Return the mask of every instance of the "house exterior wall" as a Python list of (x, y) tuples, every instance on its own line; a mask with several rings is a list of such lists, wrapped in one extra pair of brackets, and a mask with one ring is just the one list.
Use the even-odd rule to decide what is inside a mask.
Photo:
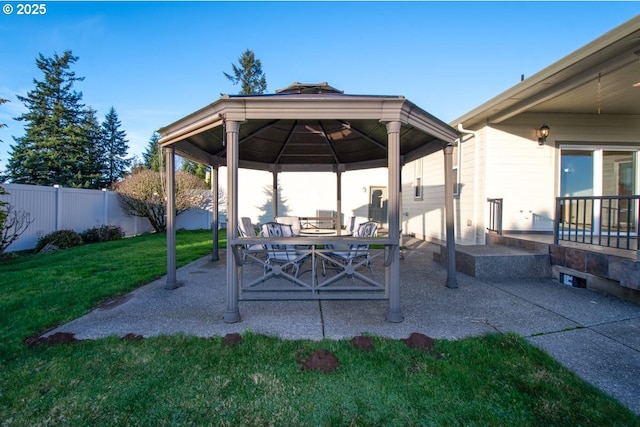
[[(337, 178), (335, 173), (323, 172), (286, 172), (278, 174), (279, 200), (278, 215), (286, 216), (315, 217), (320, 210), (336, 211)], [(271, 172), (243, 169), (238, 170), (238, 211), (240, 217), (249, 217), (254, 224), (273, 221), (272, 192), (273, 176)], [(387, 187), (388, 173), (386, 168), (371, 169), (345, 172), (341, 175), (342, 200), (341, 204), (343, 226), (351, 216), (368, 217), (370, 187)], [(226, 189), (226, 168), (220, 168), (220, 186)]]
[[(412, 234), (421, 239), (438, 242), (445, 241), (445, 221), (444, 154), (442, 150), (406, 165), (402, 171), (403, 193), (402, 227), (405, 234)], [(478, 131), (477, 137), (465, 135), (462, 141), (454, 151), (454, 165), (458, 165), (457, 175), (458, 191), (454, 199), (455, 213), (454, 217), (456, 242), (460, 244), (478, 244), (484, 242), (484, 215), (485, 179), (484, 157), (485, 149), (483, 144), (485, 129)], [(422, 161), (422, 198), (416, 199), (414, 195), (414, 185), (416, 164)]]
[[(539, 146), (535, 130), (544, 124), (536, 117), (519, 117), (488, 128), (486, 133), (487, 167), (486, 198), (503, 198), (503, 220), (502, 225), (504, 231), (552, 231), (555, 208), (555, 162), (556, 150), (552, 137), (548, 138), (546, 144)], [(551, 127), (553, 136), (554, 125), (546, 123)]]
[[(402, 232), (406, 234), (413, 234), (417, 237), (427, 240), (436, 240), (442, 238), (445, 232), (444, 191), (444, 177), (443, 173), (444, 163), (444, 152), (440, 151), (422, 159), (408, 163), (403, 167), (401, 176), (402, 188), (402, 213), (401, 217), (402, 225)], [(419, 161), (422, 161), (421, 187), (422, 197), (415, 199), (414, 194), (415, 170)]]
[[(633, 116), (566, 114), (546, 114), (529, 113), (516, 116), (499, 124), (486, 125), (473, 129), (477, 136), (465, 135), (461, 145), (459, 181), (461, 190), (455, 200), (455, 234), (457, 244), (484, 244), (489, 220), (489, 205), (486, 198), (503, 198), (503, 229), (508, 232), (552, 232), (555, 213), (555, 197), (559, 196), (560, 179), (559, 172), (561, 146), (626, 147), (631, 151), (640, 150), (640, 118)], [(444, 218), (444, 166), (443, 153), (438, 152), (419, 160), (423, 162), (423, 196), (420, 201), (413, 198), (413, 187), (415, 162), (408, 163), (403, 170), (403, 232), (415, 235), (426, 240), (445, 241)], [(544, 145), (539, 145), (535, 131), (546, 123), (552, 130)], [(607, 173), (612, 173), (604, 169), (604, 185), (607, 185)], [(636, 171), (640, 170), (638, 164), (640, 155), (636, 155)]]

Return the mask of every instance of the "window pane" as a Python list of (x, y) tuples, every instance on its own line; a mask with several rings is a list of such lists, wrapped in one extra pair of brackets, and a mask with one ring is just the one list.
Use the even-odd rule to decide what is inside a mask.
[(635, 178), (635, 170), (634, 153), (626, 151), (604, 151), (603, 156), (603, 175), (602, 179), (603, 187), (603, 195), (630, 195), (634, 194)]
[(561, 156), (561, 196), (567, 197), (572, 196), (593, 196), (593, 151), (583, 151), (563, 150)]

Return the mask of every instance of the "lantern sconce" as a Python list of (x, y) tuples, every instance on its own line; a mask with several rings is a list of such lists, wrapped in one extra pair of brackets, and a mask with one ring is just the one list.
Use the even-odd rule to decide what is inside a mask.
[(550, 133), (550, 128), (545, 124), (538, 129), (537, 131), (536, 129), (536, 134), (538, 138), (538, 145), (544, 145), (546, 142), (546, 140)]

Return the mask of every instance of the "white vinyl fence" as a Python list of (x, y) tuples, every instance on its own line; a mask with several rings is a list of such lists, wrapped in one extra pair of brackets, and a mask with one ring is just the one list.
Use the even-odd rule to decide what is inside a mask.
[[(80, 233), (94, 227), (104, 225), (118, 226), (129, 236), (154, 231), (146, 218), (129, 216), (121, 209), (116, 192), (105, 190), (94, 190), (14, 184), (2, 184), (8, 195), (0, 196), (0, 200), (9, 202), (15, 210), (27, 212), (32, 222), (24, 234), (9, 247), (8, 251), (30, 250), (35, 247), (39, 238), (54, 231), (70, 229)], [(212, 215), (211, 210), (194, 209), (178, 215), (176, 222), (177, 229), (211, 229)]]

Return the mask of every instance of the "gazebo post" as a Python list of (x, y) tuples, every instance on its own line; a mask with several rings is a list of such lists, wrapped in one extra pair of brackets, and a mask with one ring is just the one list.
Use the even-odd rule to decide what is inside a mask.
[(444, 149), (445, 185), (445, 211), (446, 233), (447, 272), (446, 288), (458, 288), (456, 273), (455, 246), (454, 214), (453, 191), (454, 180), (453, 179), (453, 162), (452, 158), (454, 146), (450, 142)]
[(167, 191), (166, 198), (166, 226), (167, 248), (167, 277), (165, 289), (171, 290), (178, 287), (176, 267), (176, 229), (175, 218), (176, 214), (175, 191), (175, 155), (173, 147), (167, 147), (165, 152), (166, 162), (166, 187)]
[[(238, 165), (239, 161), (238, 150), (238, 133), (240, 122), (236, 121), (227, 121), (225, 126), (226, 130), (227, 152), (227, 175), (228, 197), (227, 214), (228, 212), (227, 225), (227, 241), (230, 242), (235, 236), (237, 232), (238, 212)], [(226, 309), (224, 313), (224, 323), (234, 323), (241, 320), (238, 306), (239, 292), (239, 276), (238, 272), (239, 268), (235, 258), (233, 249), (229, 243), (226, 253), (227, 273), (227, 294)]]
[(212, 253), (211, 260), (215, 261), (219, 260), (218, 242), (219, 238), (219, 191), (218, 168), (214, 166), (211, 166), (211, 173), (210, 177), (211, 181), (212, 201), (212, 234), (213, 238), (212, 247)]
[[(350, 96), (326, 84), (296, 84), (277, 92), (278, 96), (260, 95), (222, 96), (219, 100), (161, 129), (160, 147), (172, 148), (171, 155), (178, 154), (204, 162), (227, 165), (228, 200), (226, 302), (223, 321), (230, 323), (242, 320), (237, 303), (252, 290), (257, 298), (281, 299), (290, 297), (287, 292), (262, 293), (257, 283), (245, 292), (240, 247), (245, 240), (237, 237), (239, 216), (238, 207), (238, 165), (272, 173), (272, 207), (267, 206), (275, 216), (287, 214), (279, 199), (278, 173), (282, 171), (330, 171), (337, 173), (336, 228), (342, 227), (342, 175), (345, 171), (388, 166), (387, 238), (379, 240), (385, 245), (384, 262), (384, 296), (379, 278), (363, 281), (375, 286), (353, 288), (358, 298), (387, 298), (386, 321), (403, 322), (400, 282), (400, 263), (402, 238), (401, 181), (402, 162), (416, 159), (452, 143), (460, 133), (401, 96)], [(451, 146), (445, 149), (445, 165), (447, 244), (449, 266), (447, 286), (457, 287), (455, 273), (455, 248), (453, 222), (453, 186)], [(172, 211), (168, 216), (169, 237), (168, 262), (168, 287), (175, 285), (175, 215)], [(242, 154), (239, 149), (239, 126), (244, 122), (242, 140)], [(307, 297), (312, 299), (325, 298), (322, 294), (312, 293)], [(175, 176), (171, 175), (171, 191), (175, 191)], [(172, 173), (175, 159), (167, 157)], [(350, 294), (342, 294), (336, 298), (351, 298)], [(295, 277), (293, 283), (307, 283)]]
[(336, 204), (336, 216), (335, 227), (336, 231), (340, 231), (342, 227), (341, 219), (342, 207), (342, 182), (341, 180), (342, 174), (340, 170), (336, 170), (336, 193), (337, 197)]
[(385, 267), (385, 279), (389, 292), (388, 310), (386, 316), (387, 321), (396, 323), (402, 322), (404, 318), (402, 312), (400, 290), (399, 244), (400, 240), (399, 226), (400, 218), (399, 212), (400, 204), (400, 169), (401, 165), (400, 152), (400, 138), (401, 122), (397, 121), (386, 122), (388, 138), (388, 210), (387, 219), (389, 231), (389, 238), (394, 244), (387, 249), (390, 261), (388, 266)]
[(274, 168), (272, 172), (272, 203), (273, 217), (273, 221), (278, 215), (278, 171)]

